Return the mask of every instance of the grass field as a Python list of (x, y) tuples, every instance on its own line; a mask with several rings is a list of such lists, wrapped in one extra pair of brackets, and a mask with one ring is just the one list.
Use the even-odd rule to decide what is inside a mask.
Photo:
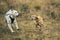
[[(14, 1), (14, 0), (12, 1), (12, 0), (11, 1), (9, 0), (9, 1), (6, 1), (6, 0), (0, 0), (0, 40), (60, 40), (60, 0), (32, 0), (30, 1), (30, 0), (23, 0), (21, 1), (21, 0), (16, 0), (16, 1)], [(6, 12), (9, 9), (8, 3), (9, 5), (13, 5), (15, 9), (18, 10), (18, 12), (21, 12), (21, 16), (20, 16), (17, 18), (17, 22), (18, 22), (19, 28), (20, 30), (16, 30), (16, 28), (15, 27), (13, 27), (16, 32), (15, 33), (11, 33), (8, 27), (7, 27), (7, 24), (5, 23), (5, 19), (4, 18), (5, 17), (5, 14)], [(34, 22), (32, 20), (30, 20), (30, 15), (33, 15), (34, 14), (34, 15), (39, 15), (39, 16), (42, 16), (43, 19), (44, 19), (44, 26), (42, 27), (42, 31), (41, 32), (39, 28), (36, 28)], [(15, 3), (15, 2), (17, 2)], [(14, 1), (14, 2), (13, 1)], [(5, 8), (4, 8), (5, 7)]]

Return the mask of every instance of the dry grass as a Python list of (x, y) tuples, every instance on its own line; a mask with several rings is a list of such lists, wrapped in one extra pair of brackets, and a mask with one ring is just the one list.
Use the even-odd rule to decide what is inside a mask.
[[(53, 0), (52, 3), (56, 2), (57, 4), (51, 5), (51, 0), (47, 0), (47, 1), (46, 0), (42, 0), (40, 1), (40, 0), (32, 0), (32, 1), (29, 1), (29, 0), (26, 1), (22, 1), (20, 0), (19, 1), (17, 0), (16, 3), (14, 4), (15, 3), (9, 0), (9, 2), (8, 3), (12, 3), (10, 5), (12, 4), (16, 10), (17, 9), (20, 12), (21, 10), (20, 10), (21, 8), (20, 8), (23, 4), (28, 5), (30, 12), (25, 12), (23, 13), (23, 12), (21, 12), (22, 16), (20, 16), (17, 19), (20, 30), (19, 31), (16, 30), (16, 33), (11, 33), (9, 29), (7, 26), (4, 19), (4, 14), (2, 14), (0, 15), (0, 40), (60, 40), (60, 27), (59, 26), (60, 26), (60, 18), (59, 18), (60, 16), (59, 15), (60, 15), (60, 11), (59, 10), (60, 10), (60, 8), (59, 7), (60, 5), (57, 6), (56, 5), (59, 4), (60, 1), (55, 1)], [(39, 30), (40, 29), (35, 27), (35, 25), (33, 21), (31, 21), (29, 16), (33, 14), (42, 16), (44, 18), (44, 27), (42, 27), (42, 31)], [(2, 11), (1, 13), (3, 12), (3, 10), (5, 10), (5, 12), (10, 8), (8, 7), (7, 3), (5, 3), (5, 1), (4, 2), (5, 4), (4, 5), (3, 7), (2, 4), (0, 3), (0, 6), (2, 6), (3, 8), (2, 10), (1, 7), (0, 8)], [(36, 9), (33, 7), (38, 6), (42, 8), (40, 9), (37, 12)], [(4, 9), (4, 6), (7, 8), (6, 10)], [(18, 5), (18, 7), (16, 5)], [(53, 14), (51, 14), (53, 12)], [(2, 0), (1, 0), (2, 3)], [(14, 30), (15, 30), (15, 27)], [(46, 2), (45, 1), (46, 1)], [(6, 6), (7, 5), (7, 6)]]

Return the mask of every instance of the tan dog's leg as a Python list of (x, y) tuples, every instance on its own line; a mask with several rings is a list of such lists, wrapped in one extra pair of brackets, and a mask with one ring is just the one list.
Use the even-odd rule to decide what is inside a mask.
[(12, 28), (11, 24), (8, 24), (8, 26), (12, 33), (13, 32), (14, 32)]

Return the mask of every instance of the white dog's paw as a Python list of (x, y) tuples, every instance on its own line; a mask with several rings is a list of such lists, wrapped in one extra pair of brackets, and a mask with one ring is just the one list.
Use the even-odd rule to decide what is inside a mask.
[(13, 34), (15, 31), (12, 31)]

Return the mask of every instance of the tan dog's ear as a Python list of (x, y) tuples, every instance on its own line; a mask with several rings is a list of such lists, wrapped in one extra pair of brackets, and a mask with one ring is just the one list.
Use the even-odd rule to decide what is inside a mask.
[(34, 20), (35, 20), (36, 15), (31, 15), (31, 19)]

